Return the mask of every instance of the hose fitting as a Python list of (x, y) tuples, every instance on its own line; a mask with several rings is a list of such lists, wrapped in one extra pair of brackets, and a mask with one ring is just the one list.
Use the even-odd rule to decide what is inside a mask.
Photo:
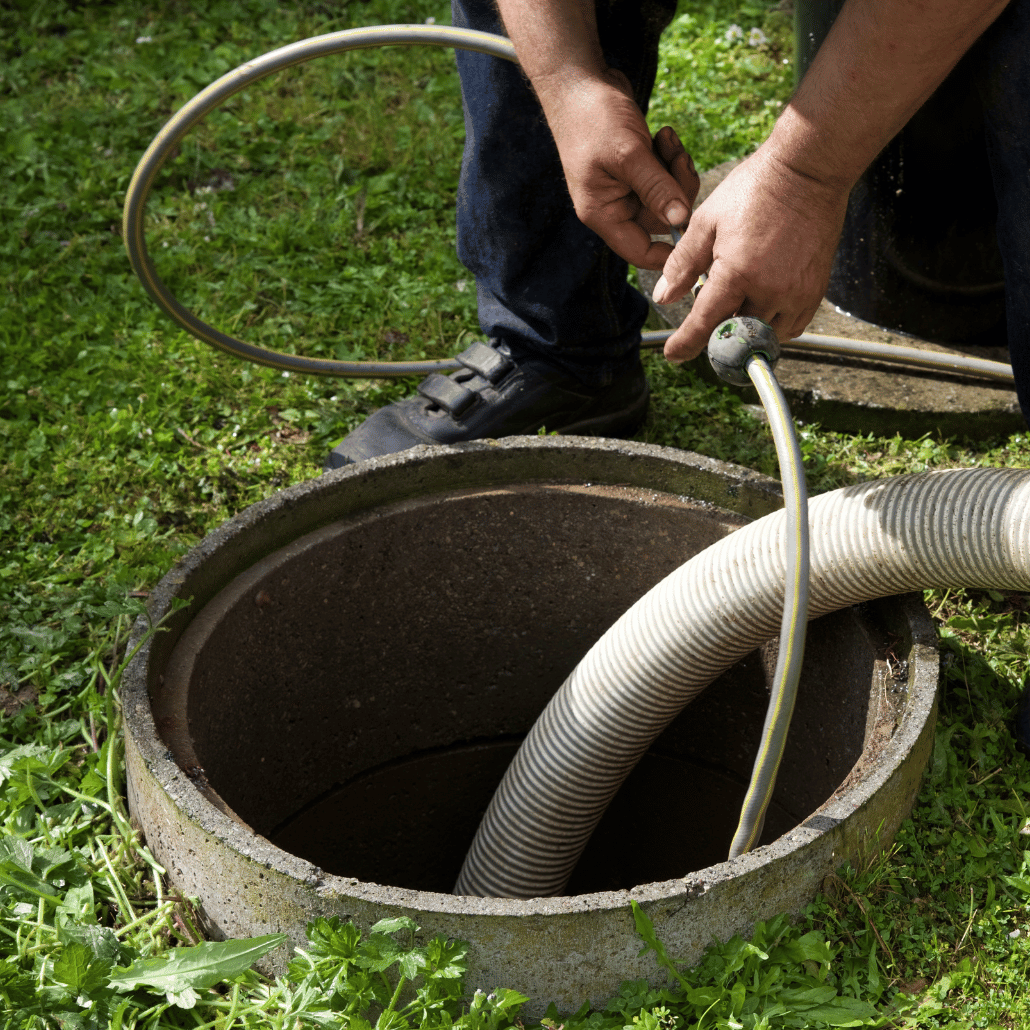
[(721, 379), (734, 385), (741, 386), (749, 385), (751, 381), (746, 369), (751, 358), (759, 354), (765, 358), (770, 368), (774, 368), (780, 356), (780, 345), (775, 333), (769, 325), (757, 318), (750, 316), (737, 316), (721, 322), (711, 334), (708, 345), (708, 355), (711, 365)]

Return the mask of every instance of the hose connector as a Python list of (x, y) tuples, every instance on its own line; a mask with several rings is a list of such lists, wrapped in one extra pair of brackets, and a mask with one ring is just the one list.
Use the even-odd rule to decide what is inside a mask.
[(750, 316), (736, 316), (722, 322), (711, 334), (708, 345), (708, 355), (711, 365), (722, 380), (738, 386), (749, 385), (751, 381), (747, 371), (747, 364), (754, 355), (764, 356), (770, 368), (774, 368), (780, 356), (780, 344), (773, 329), (760, 319)]

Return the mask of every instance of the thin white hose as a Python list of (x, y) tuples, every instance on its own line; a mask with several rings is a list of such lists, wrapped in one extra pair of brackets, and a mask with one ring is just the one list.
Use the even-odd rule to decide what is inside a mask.
[(348, 362), (277, 352), (236, 338), (208, 324), (184, 307), (162, 282), (145, 243), (145, 207), (158, 172), (188, 132), (215, 108), (253, 83), (279, 71), (322, 56), (387, 45), (431, 45), (465, 49), (516, 62), (514, 47), (506, 37), (459, 27), (414, 24), (374, 26), (344, 30), (295, 42), (249, 61), (218, 78), (179, 109), (160, 130), (139, 161), (127, 190), (123, 213), (123, 238), (129, 259), (141, 283), (160, 308), (180, 326), (199, 339), (233, 355), (263, 365), (304, 373), (350, 377), (391, 377), (460, 369), (456, 359), (403, 362)]
[(816, 334), (805, 333), (787, 343), (785, 347), (823, 354), (840, 354), (872, 360), (880, 360), (911, 365), (923, 368), (978, 376), (1001, 382), (1015, 382), (1011, 365), (1000, 362), (943, 352)]
[[(1000, 382), (1015, 382), (1011, 365), (1003, 363), (944, 352), (816, 334), (806, 333), (783, 344), (784, 350), (799, 350), (822, 354), (851, 356), (868, 360), (881, 361), (986, 378)], [(645, 349), (662, 348), (674, 329), (646, 331), (642, 335), (641, 347)]]
[[(735, 532), (673, 572), (632, 607), (591, 649), (532, 728), (487, 811), (454, 890), (456, 894), (516, 898), (559, 895), (611, 797), (656, 736), (700, 691), (726, 669), (777, 632), (783, 604), (785, 515), (781, 510)], [(809, 501), (811, 546), (810, 619), (864, 601), (918, 589), (959, 587), (1030, 590), (1030, 469), (976, 469), (933, 472), (847, 487)]]
[(802, 456), (786, 399), (766, 358), (756, 353), (744, 366), (768, 415), (777, 453), (784, 496), (784, 530), (785, 592), (776, 665), (769, 704), (758, 751), (729, 854), (732, 859), (749, 851), (758, 843), (773, 794), (793, 714), (806, 640), (810, 557), (808, 499)]
[[(274, 73), (318, 57), (385, 45), (433, 45), (475, 51), (517, 63), (514, 47), (506, 37), (459, 27), (414, 24), (375, 26), (345, 30), (298, 41), (251, 60), (220, 77), (187, 102), (163, 126), (140, 159), (128, 187), (123, 209), (123, 237), (129, 260), (148, 293), (166, 314), (197, 338), (238, 357), (265, 365), (304, 373), (353, 377), (388, 377), (458, 369), (460, 365), (455, 359), (415, 362), (347, 362), (280, 353), (236, 339), (202, 321), (175, 298), (159, 276), (146, 246), (144, 220), (147, 201), (158, 172), (186, 134), (213, 110), (251, 84)], [(1011, 382), (1011, 368), (1003, 364), (921, 350), (806, 334), (790, 345), (827, 352), (844, 353), (970, 373)], [(660, 347), (673, 331), (643, 333), (642, 347)], [(678, 241), (679, 233), (673, 228), (673, 241)]]

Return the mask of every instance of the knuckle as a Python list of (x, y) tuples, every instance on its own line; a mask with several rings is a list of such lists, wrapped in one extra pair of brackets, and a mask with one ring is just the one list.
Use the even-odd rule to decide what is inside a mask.
[(578, 219), (586, 225), (592, 228), (597, 225), (600, 219), (600, 211), (596, 203), (587, 195), (580, 194), (573, 197), (573, 205), (575, 213)]
[(661, 211), (665, 206), (667, 201), (672, 199), (671, 194), (665, 179), (661, 174), (655, 173), (644, 178), (641, 182), (638, 189), (638, 195), (643, 203), (648, 207), (654, 210)]
[(618, 168), (624, 168), (632, 165), (640, 150), (639, 141), (631, 137), (623, 137), (612, 142), (612, 161)]

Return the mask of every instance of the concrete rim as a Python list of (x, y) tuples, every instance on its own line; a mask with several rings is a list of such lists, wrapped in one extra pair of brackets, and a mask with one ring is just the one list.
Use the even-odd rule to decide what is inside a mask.
[[(168, 630), (145, 640), (147, 620), (137, 620), (128, 649), (141, 645), (125, 672), (121, 692), (125, 724), (130, 806), (143, 793), (155, 790), (205, 836), (210, 835), (252, 864), (294, 884), (297, 893), (317, 899), (307, 918), (340, 910), (333, 900), (385, 910), (395, 907), (423, 913), (494, 918), (567, 916), (589, 913), (627, 913), (631, 896), (652, 910), (652, 918), (672, 916), (687, 902), (709, 894), (706, 903), (718, 904), (718, 887), (764, 866), (768, 876), (791, 883), (803, 865), (808, 880), (770, 910), (767, 900), (748, 907), (741, 928), (788, 908), (796, 910), (809, 901), (825, 875), (860, 852), (890, 840), (913, 804), (932, 741), (937, 685), (936, 633), (924, 607), (912, 596), (896, 599), (910, 637), (908, 703), (903, 721), (865, 776), (845, 785), (791, 833), (747, 855), (679, 878), (641, 885), (630, 890), (524, 900), (461, 897), (369, 883), (333, 875), (278, 848), (219, 809), (177, 765), (158, 734), (149, 699), (164, 662), (191, 619), (234, 576), (211, 573), (219, 562), (241, 571), (307, 533), (386, 500), (427, 495), (469, 485), (470, 467), (480, 475), (475, 485), (536, 481), (583, 481), (649, 487), (757, 517), (782, 506), (778, 483), (760, 474), (699, 455), (639, 443), (579, 438), (527, 437), (441, 448), (424, 447), (342, 469), (293, 487), (240, 513), (205, 539), (164, 577), (151, 596), (152, 619), (168, 618)], [(177, 598), (192, 597), (189, 607), (172, 613)], [(853, 818), (865, 811), (861, 827)], [(630, 918), (627, 934), (635, 942)]]

